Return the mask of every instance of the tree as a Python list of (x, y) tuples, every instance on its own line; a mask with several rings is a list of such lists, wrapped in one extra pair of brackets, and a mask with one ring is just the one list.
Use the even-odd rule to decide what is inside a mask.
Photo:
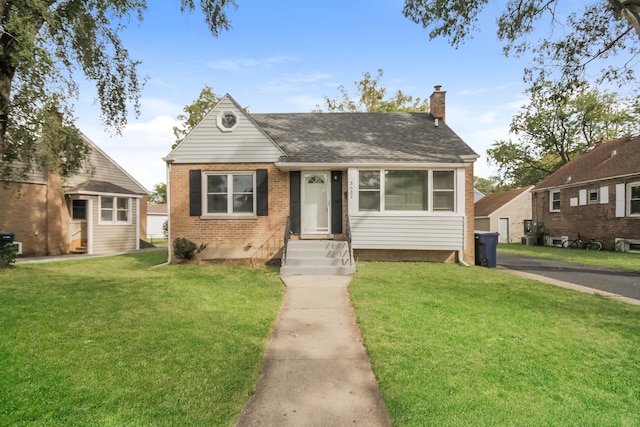
[[(384, 100), (387, 89), (379, 85), (383, 74), (383, 69), (379, 68), (377, 77), (373, 78), (369, 72), (363, 73), (363, 80), (354, 82), (355, 90), (355, 98), (352, 97), (342, 84), (337, 88), (340, 93), (339, 98), (335, 99), (324, 96), (325, 107), (328, 112), (392, 112), (425, 111), (429, 109), (427, 100), (422, 101), (420, 98), (413, 99), (411, 95), (405, 95), (402, 91), (398, 90), (392, 98)], [(319, 104), (314, 112), (323, 112)]]
[(486, 195), (487, 194), (494, 193), (506, 189), (500, 186), (500, 178), (496, 176), (492, 176), (488, 178), (474, 176), (474, 188)]
[(637, 98), (624, 99), (615, 93), (600, 92), (587, 86), (579, 88), (562, 87), (547, 81), (545, 84), (533, 86), (527, 91), (530, 97), (530, 103), (523, 107), (523, 111), (513, 117), (510, 132), (518, 137), (517, 141), (508, 140), (498, 141), (487, 151), (490, 161), (498, 166), (502, 179), (501, 184), (520, 186), (535, 184), (575, 157), (600, 141), (630, 134), (637, 131), (640, 121), (640, 104)]
[(206, 85), (201, 91), (197, 99), (183, 108), (184, 114), (179, 115), (177, 118), (182, 122), (180, 127), (173, 127), (173, 131), (176, 138), (176, 141), (172, 147), (175, 148), (184, 138), (204, 117), (220, 100), (222, 97), (214, 93), (212, 88)]
[(166, 183), (159, 183), (154, 185), (152, 193), (149, 197), (149, 201), (156, 204), (167, 204), (167, 188)]
[[(596, 81), (633, 82), (635, 78), (634, 67), (640, 46), (640, 2), (636, 0), (593, 0), (589, 2), (574, 2), (576, 10), (565, 17), (558, 11), (560, 0), (509, 0), (498, 19), (497, 37), (505, 43), (504, 50), (505, 55), (519, 55), (529, 51), (534, 57), (534, 66), (525, 70), (525, 79), (541, 82), (557, 79), (568, 86), (587, 80), (587, 72), (600, 63), (603, 67), (593, 76)], [(478, 29), (479, 16), (489, 2), (485, 0), (405, 0), (403, 12), (406, 17), (430, 30), (430, 38), (443, 36), (449, 38), (452, 46), (456, 47)], [(529, 40), (542, 19), (549, 19), (550, 30), (538, 45)], [(625, 54), (629, 57), (625, 60), (613, 60)], [(562, 31), (553, 31), (557, 25)]]
[[(139, 100), (143, 82), (138, 75), (138, 62), (132, 59), (120, 39), (120, 33), (133, 18), (142, 21), (147, 1), (98, 0), (90, 1), (64, 0), (0, 0), (0, 163), (0, 179), (21, 178), (28, 170), (43, 169), (65, 176), (73, 175), (81, 168), (88, 151), (74, 125), (72, 101), (78, 97), (78, 71), (95, 83), (102, 121), (107, 128), (117, 133), (125, 126), (130, 108), (139, 115)], [(197, 2), (204, 13), (210, 30), (214, 36), (230, 28), (226, 13), (227, 6), (237, 7), (235, 0), (202, 0)], [(194, 0), (181, 0), (181, 12), (191, 12), (197, 8)]]

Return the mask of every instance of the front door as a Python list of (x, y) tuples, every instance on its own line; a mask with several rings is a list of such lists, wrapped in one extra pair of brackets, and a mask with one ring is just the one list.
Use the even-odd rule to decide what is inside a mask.
[(301, 230), (302, 234), (330, 234), (330, 212), (330, 174), (327, 172), (303, 172), (302, 177), (301, 224)]
[(499, 218), (499, 242), (502, 243), (509, 243), (510, 239), (509, 232), (509, 218)]

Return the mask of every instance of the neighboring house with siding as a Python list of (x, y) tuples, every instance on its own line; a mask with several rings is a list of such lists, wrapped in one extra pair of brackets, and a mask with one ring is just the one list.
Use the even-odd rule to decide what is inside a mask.
[(488, 194), (479, 200), (475, 202), (475, 230), (480, 231), (499, 232), (498, 242), (502, 243), (516, 243), (521, 242), (521, 237), (532, 231), (531, 228), (532, 210), (531, 205), (531, 191), (534, 186), (528, 186), (502, 192)]
[(147, 203), (147, 238), (151, 240), (162, 238), (166, 238), (164, 228), (164, 224), (168, 221), (167, 204), (163, 204)]
[(91, 149), (84, 171), (63, 181), (56, 175), (33, 171), (23, 182), (7, 182), (0, 184), (0, 199), (3, 207), (0, 211), (0, 231), (13, 233), (23, 256), (41, 256), (74, 253), (105, 254), (132, 251), (140, 248), (140, 239), (146, 236), (146, 200), (147, 190), (83, 134), (82, 137)]
[(538, 184), (533, 191), (532, 204), (534, 224), (547, 235), (546, 244), (559, 245), (564, 239), (575, 239), (579, 233), (584, 238), (594, 238), (602, 242), (606, 249), (629, 250), (640, 250), (640, 135), (601, 142), (588, 151), (575, 158)]
[(169, 240), (180, 237), (209, 245), (200, 255), (201, 259), (276, 257), (283, 244), (283, 234), (288, 217), (292, 239), (345, 240), (350, 229), (353, 249), (358, 259), (382, 259), (474, 262), (473, 167), (477, 154), (445, 124), (445, 93), (438, 85), (431, 98), (431, 113), (332, 113), (248, 114), (227, 94), (165, 159), (168, 168)]

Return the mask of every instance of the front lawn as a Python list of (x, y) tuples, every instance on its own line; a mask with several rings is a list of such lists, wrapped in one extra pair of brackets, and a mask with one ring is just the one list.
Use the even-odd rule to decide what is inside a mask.
[(39, 264), (21, 264), (10, 270), (0, 270), (0, 322), (2, 333), (0, 343), (0, 425), (70, 426), (74, 425), (121, 426), (232, 425), (249, 397), (259, 373), (263, 354), (285, 291), (276, 269), (249, 267), (186, 265), (149, 268), (166, 260), (165, 251), (79, 261)]
[(367, 348), (394, 426), (567, 425), (578, 426), (635, 426), (640, 424), (640, 307), (550, 286), (492, 269), (423, 263), (359, 263), (357, 273), (349, 289)]
[(605, 267), (640, 272), (640, 254), (636, 253), (621, 252), (617, 252), (605, 250), (599, 251), (588, 251), (584, 249), (574, 249), (543, 246), (529, 246), (512, 243), (510, 244), (499, 244), (497, 248), (498, 252), (503, 252), (535, 257), (569, 262), (581, 264)]

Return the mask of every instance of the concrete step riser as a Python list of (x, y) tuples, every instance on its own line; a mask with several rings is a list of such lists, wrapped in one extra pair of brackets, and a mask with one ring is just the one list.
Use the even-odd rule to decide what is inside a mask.
[(287, 253), (287, 257), (310, 258), (340, 258), (344, 256), (347, 252), (347, 250), (341, 251), (334, 251), (312, 250), (293, 250), (292, 251), (290, 247)]
[(325, 267), (303, 266), (285, 266), (281, 268), (280, 273), (282, 276), (303, 275), (314, 275), (318, 276), (325, 275), (347, 275), (355, 273), (355, 266), (345, 267)]
[(288, 248), (299, 249), (308, 249), (331, 250), (338, 250), (346, 248), (349, 245), (345, 242), (328, 242), (330, 243), (319, 241), (289, 241)]
[(335, 258), (293, 258), (287, 257), (285, 264), (287, 266), (340, 266), (349, 265), (349, 259)]
[(349, 257), (348, 244), (343, 241), (290, 241), (287, 248), (286, 258), (281, 268), (281, 275), (285, 276), (292, 275), (348, 275), (355, 273), (355, 264), (352, 264)]

